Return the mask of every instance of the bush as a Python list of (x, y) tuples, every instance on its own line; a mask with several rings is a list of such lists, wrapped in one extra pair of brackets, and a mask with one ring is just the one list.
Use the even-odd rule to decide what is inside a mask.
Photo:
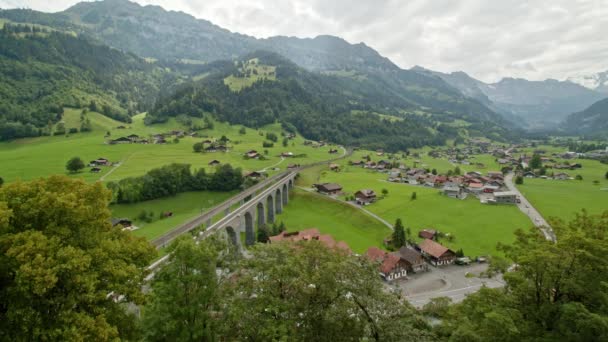
[(264, 147), (262, 148), (271, 148), (275, 145), (274, 144), (273, 142), (265, 141), (264, 141), (262, 146)]
[(70, 128), (68, 132), (71, 134), (73, 134), (78, 133), (78, 129), (73, 127), (74, 128)]
[(66, 167), (67, 170), (72, 173), (75, 173), (84, 168), (85, 166), (84, 162), (78, 157), (73, 157), (67, 162)]
[(583, 179), (583, 177), (579, 174), (578, 173), (575, 177), (576, 180), (582, 181)]
[(269, 132), (266, 135), (266, 139), (267, 139), (273, 142), (277, 142), (278, 141), (278, 137), (275, 133)]
[(518, 175), (515, 180), (515, 184), (520, 185), (522, 185), (524, 182), (524, 178), (522, 176)]

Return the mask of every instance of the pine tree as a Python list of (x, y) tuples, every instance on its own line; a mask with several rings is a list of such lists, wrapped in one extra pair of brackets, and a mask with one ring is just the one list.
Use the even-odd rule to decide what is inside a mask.
[(395, 223), (392, 238), (393, 247), (397, 249), (405, 245), (406, 242), (405, 231), (404, 227), (400, 218), (398, 218)]

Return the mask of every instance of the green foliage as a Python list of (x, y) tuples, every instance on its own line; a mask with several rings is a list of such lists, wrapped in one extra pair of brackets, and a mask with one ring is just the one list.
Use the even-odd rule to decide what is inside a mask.
[(0, 179), (0, 187), (4, 184), (4, 180), (1, 176)]
[(422, 310), (422, 314), (436, 318), (441, 318), (445, 316), (448, 312), (449, 308), (452, 303), (452, 299), (449, 297), (438, 297), (434, 298), (431, 298), (428, 303), (423, 306)]
[(269, 141), (264, 141), (262, 145), (263, 148), (270, 148), (274, 147), (274, 143)]
[(156, 273), (152, 285), (152, 289), (148, 304), (145, 308), (142, 321), (145, 339), (151, 341), (214, 341), (215, 328), (221, 322), (215, 322), (212, 312), (219, 309), (219, 280), (215, 269), (225, 256), (220, 257), (222, 250), (228, 247), (224, 241), (214, 238), (207, 239), (197, 243), (190, 237), (182, 237), (171, 244), (166, 252), (170, 255), (168, 263)]
[(277, 142), (278, 141), (278, 137), (275, 133), (269, 132), (267, 133), (266, 134), (266, 139), (273, 142)]
[(398, 218), (394, 226), (392, 236), (392, 244), (395, 249), (398, 249), (406, 245), (406, 236), (404, 227), (400, 218)]
[(266, 225), (261, 225), (257, 230), (256, 240), (260, 243), (267, 243), (269, 240), (269, 236), (272, 235), (272, 236), (276, 235), (275, 231), (274, 230), (270, 233)]
[(529, 165), (530, 168), (534, 170), (539, 169), (542, 167), (542, 163), (541, 156), (538, 154), (534, 154), (531, 159)]
[(239, 130), (239, 134), (244, 135), (246, 134), (246, 129), (247, 128), (243, 127)]
[(376, 267), (367, 260), (329, 249), (317, 241), (301, 242), (296, 249), (289, 244), (261, 244), (251, 248), (252, 258), (243, 259), (233, 281), (225, 283), (226, 288), (222, 299), (224, 309), (221, 313), (222, 326), (219, 334), (225, 340), (274, 341), (349, 341), (372, 340), (395, 341), (410, 340), (425, 341), (433, 338), (427, 327), (409, 304), (400, 301), (396, 295), (385, 292), (376, 271)]
[(284, 138), (282, 142), (283, 147), (287, 147), (289, 143), (289, 139), (288, 138)]
[(72, 157), (66, 164), (66, 168), (69, 172), (74, 173), (75, 173), (81, 170), (85, 167), (85, 165), (81, 158), (77, 157)]
[(204, 144), (202, 142), (198, 142), (194, 144), (193, 145), (193, 150), (195, 153), (199, 153), (203, 151), (204, 147)]
[(575, 176), (576, 181), (577, 180), (582, 181), (583, 179), (582, 175), (578, 174)]
[(389, 192), (388, 189), (384, 188), (381, 190), (381, 192), (383, 196), (387, 196)]
[(242, 172), (240, 168), (234, 168), (229, 164), (223, 164), (216, 169), (215, 173), (207, 174), (204, 168), (192, 173), (188, 164), (174, 164), (176, 163), (154, 169), (143, 176), (123, 179), (117, 182), (112, 182), (108, 183), (108, 187), (113, 191), (113, 203), (132, 203), (175, 195), (182, 192), (198, 190), (227, 191), (238, 189), (242, 186), (243, 182)]
[(607, 181), (608, 179), (608, 171), (607, 171), (604, 177)]
[(520, 185), (524, 184), (524, 180), (523, 176), (519, 175), (517, 176), (516, 176), (515, 180), (515, 184)]
[(412, 192), (411, 199), (412, 200), (416, 200), (417, 198), (417, 194), (416, 192)]
[(443, 320), (443, 324), (437, 331), (448, 340), (476, 340), (511, 341), (534, 340), (602, 341), (608, 339), (608, 300), (605, 294), (605, 284), (608, 279), (608, 260), (604, 257), (608, 251), (608, 210), (601, 215), (591, 216), (584, 211), (569, 223), (555, 219), (551, 224), (557, 236), (557, 242), (547, 241), (536, 227), (527, 231), (517, 230), (515, 243), (498, 247), (518, 268), (504, 274), (506, 289), (483, 289), (469, 296), (460, 304), (454, 306)]
[(70, 341), (136, 339), (134, 317), (123, 309), (127, 303), (141, 304), (143, 300), (141, 289), (146, 273), (145, 268), (157, 253), (143, 238), (136, 238), (130, 233), (111, 226), (108, 205), (110, 194), (101, 183), (87, 184), (79, 180), (71, 180), (64, 176), (53, 176), (26, 183), (19, 181), (0, 187), (0, 281), (0, 301), (2, 305), (0, 312), (0, 335), (2, 340), (12, 341), (27, 340), (55, 340)]

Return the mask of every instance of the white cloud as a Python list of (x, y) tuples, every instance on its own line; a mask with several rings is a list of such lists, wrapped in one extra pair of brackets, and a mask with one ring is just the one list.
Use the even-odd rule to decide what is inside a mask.
[[(302, 37), (311, 37), (322, 34), (330, 34), (340, 36), (353, 43), (364, 42), (404, 68), (416, 65), (447, 72), (461, 70), (485, 81), (495, 81), (502, 77), (521, 77), (535, 80), (549, 78), (564, 79), (569, 76), (608, 70), (608, 4), (594, 0), (556, 0), (549, 2), (514, 0), (491, 1), (483, 0), (407, 0), (294, 0), (290, 1), (254, 0), (245, 1), (229, 0), (135, 0), (141, 4), (155, 4), (171, 10), (180, 10), (234, 31), (258, 37), (278, 35), (292, 35)], [(0, 8), (25, 7), (45, 11), (61, 11), (78, 1), (72, 0), (0, 0)]]

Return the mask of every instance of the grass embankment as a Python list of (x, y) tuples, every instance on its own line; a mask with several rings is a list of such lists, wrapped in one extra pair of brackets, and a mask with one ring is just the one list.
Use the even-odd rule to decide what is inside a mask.
[(342, 240), (348, 243), (352, 250), (358, 253), (364, 253), (369, 247), (374, 246), (382, 247), (382, 240), (390, 234), (390, 229), (370, 216), (346, 204), (332, 200), (320, 195), (296, 189), (291, 196), (289, 205), (284, 208), (284, 212), (276, 217), (278, 222), (283, 221), (290, 232), (311, 228), (318, 228), (321, 233), (331, 235), (337, 242)]
[[(176, 226), (200, 214), (203, 210), (214, 206), (224, 201), (235, 194), (235, 192), (185, 192), (172, 197), (131, 204), (112, 205), (110, 208), (115, 217), (124, 217), (135, 219), (138, 214), (144, 210), (154, 213), (153, 221), (149, 223), (137, 220), (133, 223), (140, 229), (133, 231), (134, 235), (141, 236), (151, 240), (161, 235)], [(172, 212), (173, 216), (162, 219), (159, 219), (160, 214), (164, 212)]]

